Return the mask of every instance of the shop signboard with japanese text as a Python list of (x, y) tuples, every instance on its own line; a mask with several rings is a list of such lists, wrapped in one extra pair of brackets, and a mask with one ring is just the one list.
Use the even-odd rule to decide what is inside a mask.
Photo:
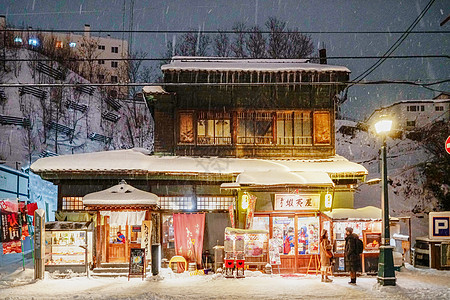
[(275, 194), (275, 210), (318, 210), (320, 202), (320, 195), (316, 194)]
[(433, 240), (450, 240), (450, 210), (445, 212), (429, 212), (429, 238)]
[(143, 220), (141, 228), (140, 226), (141, 232), (141, 248), (145, 249), (147, 255), (147, 259), (150, 259), (151, 255), (151, 244), (152, 246), (151, 240), (152, 224), (150, 220)]

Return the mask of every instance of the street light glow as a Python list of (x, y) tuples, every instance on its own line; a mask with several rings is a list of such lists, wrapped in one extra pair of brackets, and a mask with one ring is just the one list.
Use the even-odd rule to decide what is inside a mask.
[(390, 131), (392, 126), (392, 120), (386, 119), (382, 119), (375, 123), (375, 129), (377, 133), (377, 134), (386, 133)]

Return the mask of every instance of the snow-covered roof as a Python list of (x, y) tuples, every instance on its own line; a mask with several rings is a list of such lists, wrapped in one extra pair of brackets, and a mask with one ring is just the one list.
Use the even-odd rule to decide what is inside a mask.
[(245, 171), (237, 176), (236, 183), (241, 185), (266, 186), (289, 185), (317, 186), (330, 187), (335, 185), (327, 173), (314, 171), (310, 172), (292, 172), (284, 170), (280, 171), (276, 170), (268, 170), (266, 171), (261, 171), (257, 172), (251, 171)]
[(144, 93), (149, 94), (170, 94), (164, 90), (162, 86), (144, 86), (142, 89)]
[[(338, 155), (322, 159), (292, 160), (278, 160), (231, 158), (205, 157), (171, 156), (162, 156), (150, 155), (147, 150), (134, 148), (136, 149), (106, 151), (41, 158), (31, 165), (31, 170), (36, 173), (80, 173), (84, 172), (111, 173), (171, 174), (223, 174), (238, 175), (244, 172), (265, 172), (270, 171), (287, 172), (321, 172), (326, 173), (330, 176), (348, 175), (357, 176), (363, 176), (368, 174), (367, 169), (361, 165), (350, 161)], [(300, 173), (303, 177), (307, 175)]]
[(90, 205), (105, 205), (109, 206), (114, 205), (137, 205), (141, 206), (144, 205), (149, 206), (158, 204), (158, 196), (152, 193), (151, 193), (137, 189), (132, 186), (127, 184), (123, 179), (119, 184), (102, 191), (92, 193), (88, 194), (83, 197), (83, 205), (89, 206)]
[(362, 207), (364, 208), (352, 209), (348, 209), (342, 208), (334, 209), (330, 212), (324, 212), (327, 216), (335, 220), (343, 219), (348, 220), (374, 220), (382, 218), (382, 213), (381, 209), (373, 206)]
[(305, 71), (322, 72), (330, 72), (334, 71), (351, 73), (351, 71), (347, 68), (343, 66), (336, 66), (324, 64), (319, 64), (309, 63), (308, 60), (302, 59), (236, 59), (213, 57), (192, 57), (174, 56), (169, 64), (161, 66), (161, 71), (236, 71), (285, 72)]

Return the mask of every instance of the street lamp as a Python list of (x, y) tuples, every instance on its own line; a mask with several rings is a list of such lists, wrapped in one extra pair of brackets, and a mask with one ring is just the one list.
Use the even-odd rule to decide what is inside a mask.
[(379, 257), (378, 268), (378, 275), (377, 280), (380, 285), (387, 286), (395, 286), (396, 282), (393, 258), (393, 248), (390, 244), (389, 208), (388, 193), (387, 163), (386, 136), (390, 132), (392, 125), (392, 121), (383, 117), (375, 124), (375, 129), (378, 135), (381, 135), (382, 139), (381, 156), (381, 161), (382, 165), (381, 172), (382, 191), (381, 195), (382, 217), (382, 234)]

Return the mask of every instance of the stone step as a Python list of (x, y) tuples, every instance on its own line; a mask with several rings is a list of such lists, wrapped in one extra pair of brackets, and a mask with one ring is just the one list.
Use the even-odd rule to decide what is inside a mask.
[(102, 263), (101, 266), (101, 268), (129, 268), (129, 263)]
[(128, 273), (129, 269), (128, 267), (124, 268), (105, 268), (101, 267), (103, 268), (95, 268), (92, 272), (94, 273), (92, 274), (105, 273)]

